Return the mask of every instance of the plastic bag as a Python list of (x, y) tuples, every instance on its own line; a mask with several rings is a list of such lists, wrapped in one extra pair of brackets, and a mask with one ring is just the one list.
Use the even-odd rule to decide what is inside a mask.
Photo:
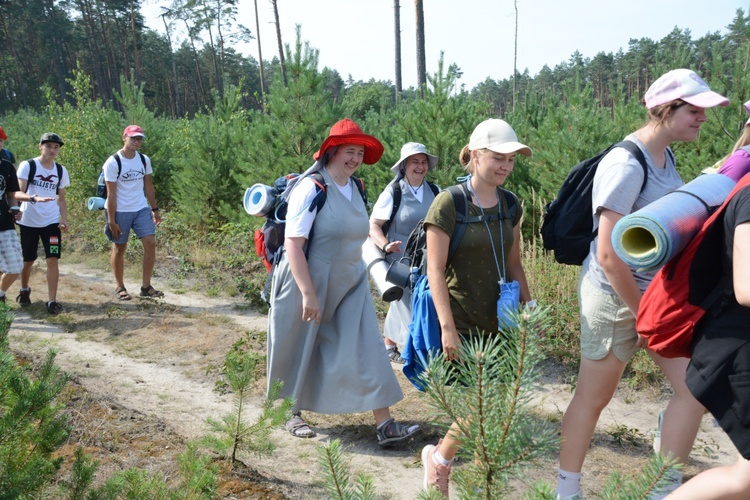
[(517, 314), (520, 302), (520, 285), (518, 281), (514, 280), (510, 282), (500, 281), (500, 295), (497, 304), (498, 327), (500, 330), (514, 327), (516, 325), (515, 316)]

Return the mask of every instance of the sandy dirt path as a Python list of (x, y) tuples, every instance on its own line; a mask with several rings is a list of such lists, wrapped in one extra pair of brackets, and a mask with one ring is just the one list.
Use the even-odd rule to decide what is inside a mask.
[[(205, 417), (218, 419), (232, 411), (232, 396), (218, 393), (210, 377), (196, 377), (189, 359), (185, 363), (175, 362), (174, 358), (155, 355), (151, 358), (133, 357), (116, 349), (108, 342), (86, 340), (75, 333), (67, 333), (58, 325), (18, 308), (11, 332), (11, 346), (15, 349), (39, 355), (51, 347), (59, 351), (57, 362), (66, 371), (76, 376), (82, 385), (93, 394), (114, 399), (123, 406), (160, 419), (172, 426), (177, 433), (187, 438), (194, 438), (206, 433)], [(344, 433), (342, 440), (347, 449), (353, 475), (361, 472), (373, 476), (379, 498), (416, 498), (422, 485), (422, 472), (419, 455), (422, 446), (434, 439), (434, 429), (400, 449), (381, 449), (375, 443), (374, 430), (371, 438), (345, 439), (352, 433)], [(249, 465), (285, 484), (289, 496), (299, 498), (323, 498), (316, 446), (330, 438), (342, 437), (339, 427), (313, 415), (311, 421), (319, 436), (309, 440), (296, 439), (280, 429), (275, 433), (278, 448), (272, 457), (247, 459)], [(266, 318), (255, 312), (236, 308), (237, 300), (209, 298), (193, 292), (171, 293), (166, 283), (155, 280), (155, 286), (166, 291), (165, 303), (176, 306), (182, 315), (218, 315), (245, 330), (265, 332)], [(664, 400), (628, 392), (623, 396), (619, 394), (604, 412), (597, 431), (605, 437), (615, 425), (635, 429), (648, 439), (652, 434), (658, 413), (665, 405)], [(688, 471), (694, 473), (705, 467), (733, 462), (737, 454), (725, 434), (713, 426), (709, 415), (704, 421), (694, 452), (695, 458)], [(89, 269), (84, 266), (61, 264), (61, 290), (75, 282), (80, 289), (107, 290), (111, 287), (109, 272)], [(571, 396), (569, 385), (549, 380), (538, 394), (536, 400), (546, 413), (561, 416)], [(612, 467), (611, 457), (594, 447), (587, 461), (588, 494), (595, 493)], [(420, 396), (405, 382), (402, 374), (398, 373), (407, 398), (393, 410), (397, 416), (410, 415), (410, 410)], [(556, 476), (556, 457), (550, 457), (550, 461), (528, 475), (529, 479), (553, 482)], [(63, 290), (61, 300), (74, 316), (80, 306), (67, 298)], [(31, 288), (41, 290), (43, 273), (36, 271)], [(366, 436), (368, 415), (356, 419)], [(255, 399), (250, 418), (257, 413), (261, 395), (260, 390)], [(702, 453), (699, 449), (708, 444), (712, 453)]]

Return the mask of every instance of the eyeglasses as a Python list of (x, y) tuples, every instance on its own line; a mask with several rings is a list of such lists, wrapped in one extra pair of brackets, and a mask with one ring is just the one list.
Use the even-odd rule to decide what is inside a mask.
[(141, 136), (128, 136), (131, 140), (140, 142), (144, 140), (145, 139)]

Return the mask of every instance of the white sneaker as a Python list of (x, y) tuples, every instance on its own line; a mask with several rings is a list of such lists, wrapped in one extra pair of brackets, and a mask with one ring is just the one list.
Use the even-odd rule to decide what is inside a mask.
[(664, 414), (666, 410), (662, 410), (658, 415), (657, 424), (657, 428), (654, 437), (653, 444), (653, 448), (655, 453), (660, 453), (661, 447), (661, 433)]
[(584, 500), (584, 497), (582, 489), (579, 489), (579, 490), (571, 495), (567, 495), (563, 496), (558, 493), (556, 495), (556, 500)]

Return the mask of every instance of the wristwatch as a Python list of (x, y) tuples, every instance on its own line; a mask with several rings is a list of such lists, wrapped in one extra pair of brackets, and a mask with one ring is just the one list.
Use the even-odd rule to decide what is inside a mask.
[(151, 212), (155, 212), (159, 211), (159, 208), (158, 207), (155, 207), (151, 209), (153, 211)]
[(35, 204), (36, 202), (36, 195), (31, 195), (29, 199), (31, 204)]

